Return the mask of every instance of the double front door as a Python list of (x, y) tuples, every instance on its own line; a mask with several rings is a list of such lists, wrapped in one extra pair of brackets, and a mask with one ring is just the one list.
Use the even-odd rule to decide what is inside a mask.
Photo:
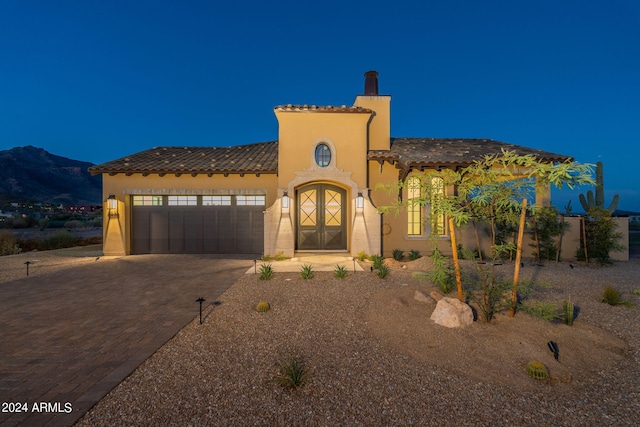
[(297, 250), (341, 250), (346, 249), (346, 211), (345, 207), (346, 191), (338, 187), (328, 184), (313, 184), (297, 189)]

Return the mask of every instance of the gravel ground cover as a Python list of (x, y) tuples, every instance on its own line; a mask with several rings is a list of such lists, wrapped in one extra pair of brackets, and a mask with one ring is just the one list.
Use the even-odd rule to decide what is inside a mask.
[[(481, 320), (464, 329), (448, 329), (435, 324), (428, 318), (436, 304), (413, 299), (416, 289), (428, 294), (434, 287), (412, 277), (412, 272), (431, 268), (425, 258), (408, 263), (389, 263), (393, 271), (383, 280), (367, 270), (339, 279), (329, 272), (318, 272), (313, 279), (304, 280), (296, 273), (278, 273), (267, 282), (250, 273), (242, 278), (205, 311), (202, 326), (196, 318), (78, 421), (78, 426), (159, 425), (193, 426), (204, 425), (236, 426), (259, 425), (296, 426), (479, 425), (636, 426), (640, 419), (640, 298), (632, 292), (640, 287), (640, 261), (634, 260), (603, 268), (550, 264), (540, 267), (529, 265), (522, 269), (522, 278), (551, 285), (538, 291), (536, 298), (560, 304), (569, 294), (579, 310), (574, 326), (547, 322), (520, 312), (514, 319), (501, 315), (489, 325)], [(269, 380), (279, 371), (279, 361), (292, 355), (301, 359), (311, 374), (306, 385), (298, 390), (287, 390)], [(611, 306), (600, 302), (603, 287), (614, 285), (635, 307)], [(534, 358), (548, 366), (552, 381), (538, 382), (525, 374), (525, 364)], [(546, 345), (552, 339), (560, 346), (560, 358), (556, 362)], [(258, 301), (268, 301), (272, 309), (263, 314), (254, 310)], [(512, 275), (512, 266), (505, 265), (501, 274)]]

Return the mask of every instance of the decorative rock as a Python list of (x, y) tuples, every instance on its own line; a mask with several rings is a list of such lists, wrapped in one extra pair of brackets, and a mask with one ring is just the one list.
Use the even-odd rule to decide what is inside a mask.
[(437, 304), (435, 309), (430, 318), (437, 324), (450, 328), (467, 326), (473, 324), (473, 314), (471, 308), (466, 303), (462, 302), (455, 298), (443, 297)]
[(414, 299), (418, 301), (426, 303), (430, 303), (432, 301), (431, 300), (427, 295), (422, 292), (418, 290), (416, 290), (414, 295)]
[(399, 297), (398, 297), (391, 300), (391, 305), (396, 307), (400, 307), (407, 306), (408, 304), (405, 300)]
[(441, 300), (444, 296), (440, 293), (436, 291), (432, 291), (430, 294), (431, 298), (437, 302)]

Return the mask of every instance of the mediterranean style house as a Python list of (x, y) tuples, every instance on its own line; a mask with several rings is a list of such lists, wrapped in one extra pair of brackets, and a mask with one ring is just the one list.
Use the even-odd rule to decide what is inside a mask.
[[(563, 162), (566, 156), (486, 139), (428, 138), (391, 138), (390, 119), (391, 96), (378, 94), (378, 72), (370, 71), (365, 74), (364, 94), (356, 96), (353, 106), (280, 105), (273, 108), (279, 127), (278, 140), (230, 147), (157, 147), (89, 168), (92, 174), (102, 174), (104, 200), (103, 250), (105, 255), (121, 255), (155, 253), (243, 253), (293, 256), (295, 252), (324, 251), (389, 255), (393, 249), (430, 251), (432, 242), (429, 236), (436, 232), (446, 251), (449, 233), (445, 220), (425, 223), (425, 207), (416, 206), (396, 215), (379, 213), (378, 207), (392, 204), (399, 197), (407, 201), (413, 198), (421, 170), (464, 167), (485, 155), (500, 153), (502, 149), (533, 155), (545, 161)], [(377, 189), (378, 184), (391, 185), (399, 181), (407, 182), (400, 195)], [(540, 190), (536, 204), (549, 205), (549, 192)]]

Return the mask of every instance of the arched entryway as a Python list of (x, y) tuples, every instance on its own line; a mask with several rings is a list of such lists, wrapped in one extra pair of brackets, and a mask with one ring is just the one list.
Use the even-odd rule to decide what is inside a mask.
[(319, 183), (303, 186), (296, 191), (297, 213), (297, 227), (296, 250), (345, 250), (347, 241), (346, 200), (346, 190), (330, 184)]

